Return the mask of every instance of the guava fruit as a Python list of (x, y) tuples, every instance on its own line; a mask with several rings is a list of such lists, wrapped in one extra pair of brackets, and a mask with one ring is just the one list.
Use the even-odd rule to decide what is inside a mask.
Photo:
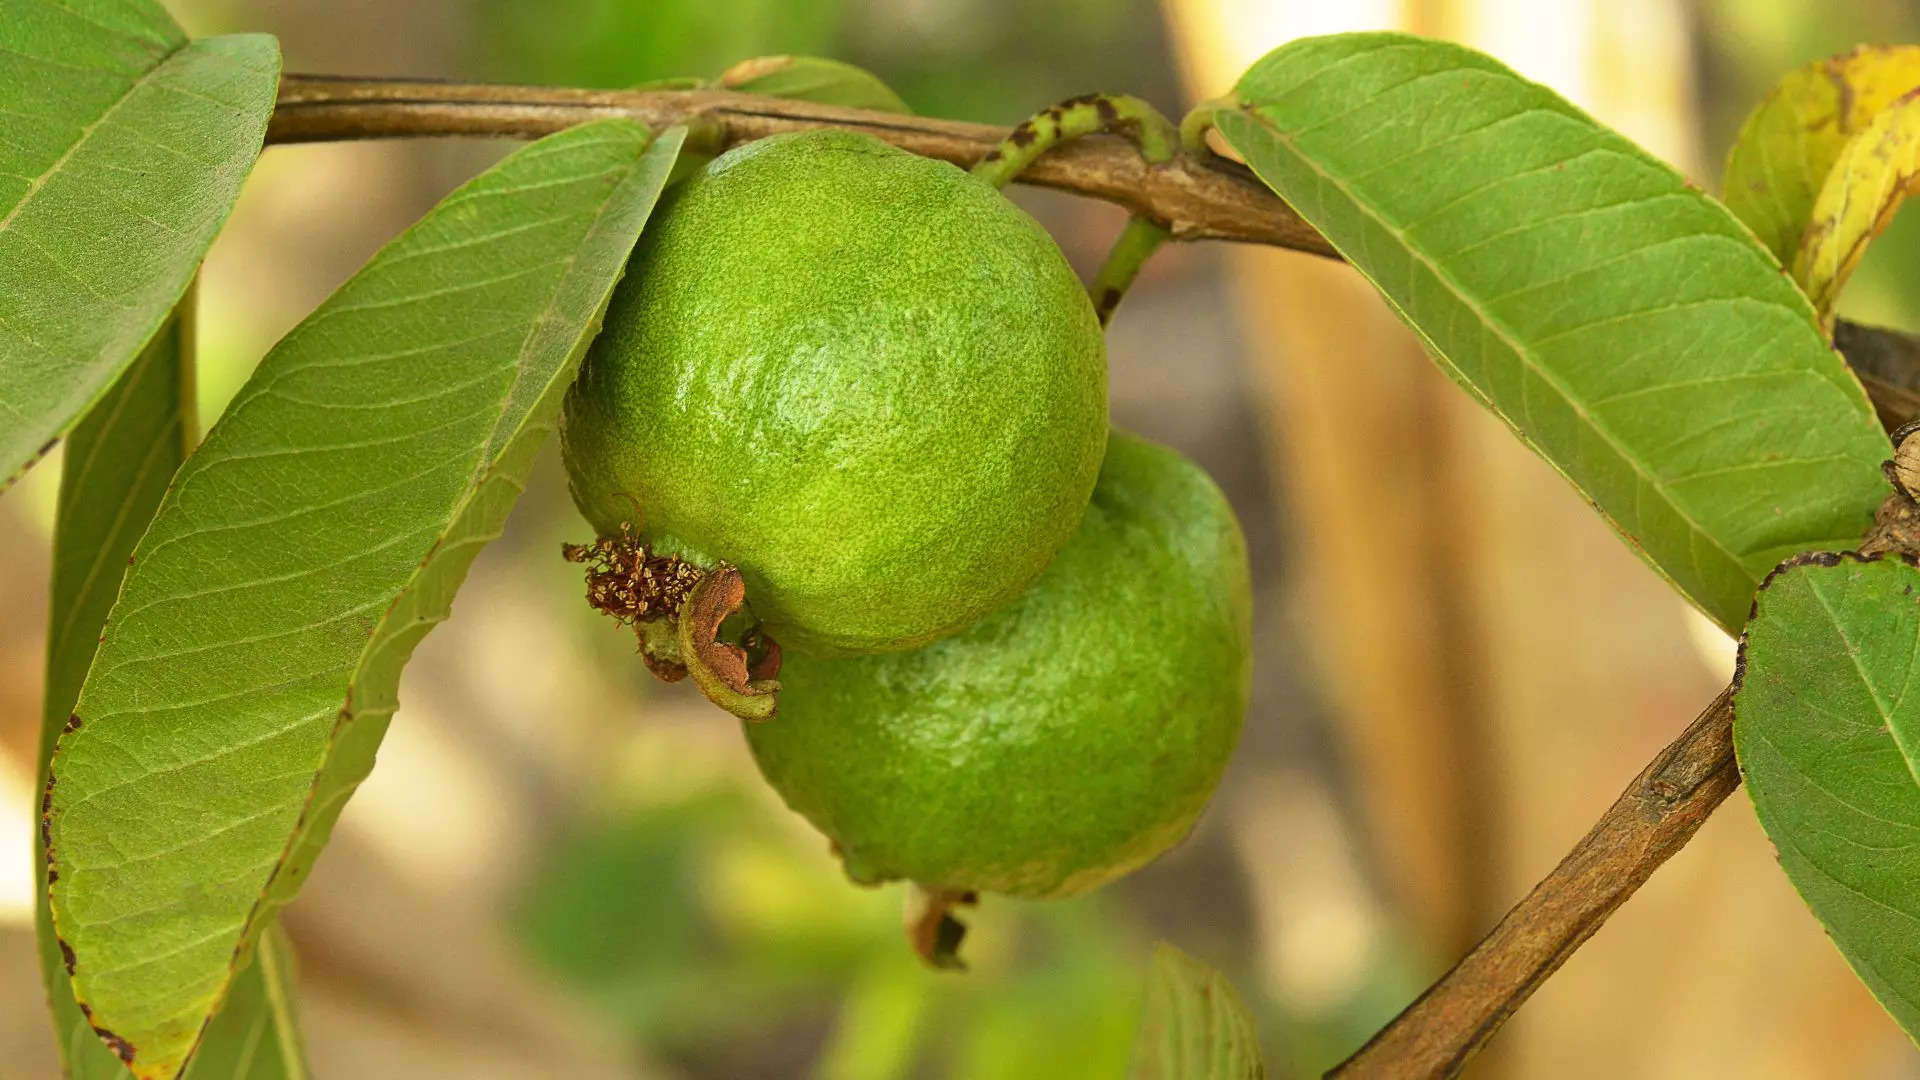
[(1104, 341), (1086, 293), (1050, 236), (997, 191), (956, 168), (854, 133), (822, 130), (763, 138), (719, 156), (671, 192), (639, 243), (563, 410), (562, 448), (576, 504), (604, 538), (630, 524), (652, 558), (679, 558), (704, 569), (737, 566), (752, 617), (786, 652), (830, 656), (912, 648), (972, 624), (1022, 593), (1076, 529), (1097, 474), (1107, 434)]
[(1241, 532), (1229, 505), (1204, 472), (1174, 452), (1116, 431), (1080, 528), (1028, 593), (977, 625), (914, 651), (840, 659), (790, 657), (782, 670), (781, 714), (767, 723), (745, 725), (751, 750), (764, 776), (788, 804), (830, 838), (850, 877), (865, 884), (904, 878), (935, 894), (956, 897), (983, 891), (1036, 899), (1081, 893), (1146, 863), (1185, 837), (1210, 796), (1242, 729), (1250, 680), (1250, 580)]

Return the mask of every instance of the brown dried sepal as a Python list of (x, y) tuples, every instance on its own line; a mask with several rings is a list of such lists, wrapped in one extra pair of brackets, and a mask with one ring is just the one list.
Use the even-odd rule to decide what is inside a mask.
[(678, 631), (681, 661), (705, 696), (730, 713), (750, 722), (771, 719), (777, 712), (779, 652), (777, 644), (760, 634), (767, 647), (762, 658), (750, 668), (747, 649), (718, 639), (721, 624), (745, 603), (745, 583), (737, 568), (723, 562), (707, 574), (691, 589), (680, 611)]
[(966, 966), (959, 956), (958, 951), (968, 928), (951, 913), (956, 906), (976, 906), (979, 894), (972, 891), (928, 888), (912, 883), (907, 890), (904, 922), (907, 936), (915, 952), (928, 966), (940, 970), (964, 971)]

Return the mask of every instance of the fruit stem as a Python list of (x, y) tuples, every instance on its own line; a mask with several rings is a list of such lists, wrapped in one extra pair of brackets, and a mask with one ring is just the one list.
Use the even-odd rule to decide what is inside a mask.
[(1004, 188), (1045, 152), (1060, 144), (1090, 134), (1101, 132), (1121, 135), (1134, 143), (1149, 166), (1172, 161), (1180, 149), (1179, 131), (1163, 114), (1141, 98), (1122, 94), (1091, 94), (1062, 101), (1037, 113), (1013, 129), (1006, 138), (975, 165), (970, 173), (997, 188)]
[(1171, 231), (1148, 218), (1136, 216), (1129, 219), (1088, 288), (1100, 324), (1103, 328), (1109, 323), (1114, 310), (1137, 276), (1145, 262), (1161, 245), (1171, 238)]
[[(1006, 186), (1050, 148), (1086, 135), (1101, 132), (1121, 135), (1133, 142), (1149, 166), (1170, 163), (1181, 151), (1183, 131), (1145, 100), (1124, 94), (1095, 94), (1069, 99), (1038, 112), (1018, 126), (971, 169), (972, 174), (999, 189)], [(1172, 235), (1164, 225), (1137, 214), (1131, 218), (1088, 289), (1101, 325), (1105, 326), (1147, 258)]]
[(1241, 104), (1236, 94), (1228, 94), (1205, 101), (1197, 105), (1182, 118), (1178, 129), (1180, 143), (1185, 152), (1191, 155), (1203, 155), (1211, 152), (1206, 140), (1206, 134), (1214, 128), (1216, 115), (1224, 109), (1237, 108)]
[(909, 941), (917, 955), (930, 967), (940, 970), (964, 971), (966, 966), (957, 953), (968, 928), (951, 914), (955, 906), (972, 906), (977, 904), (977, 894), (969, 891), (933, 888), (910, 881), (906, 890), (903, 922)]

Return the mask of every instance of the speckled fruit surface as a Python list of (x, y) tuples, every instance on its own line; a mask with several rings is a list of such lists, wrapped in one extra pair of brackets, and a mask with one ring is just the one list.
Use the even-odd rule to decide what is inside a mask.
[(1049, 898), (1082, 892), (1135, 868), (1184, 838), (1215, 788), (1242, 727), (1250, 679), (1250, 595), (1244, 544), (1233, 512), (1202, 470), (1170, 450), (1115, 432), (1087, 514), (1075, 535), (1029, 593), (969, 630), (914, 651), (836, 660), (795, 658), (783, 668), (779, 715), (745, 729), (761, 771), (789, 804), (834, 840), (855, 880), (909, 879), (931, 888)]
[(1048, 234), (997, 191), (955, 168), (849, 132), (816, 131), (761, 139), (720, 156), (672, 192), (642, 238), (564, 409), (561, 443), (576, 504), (604, 536), (632, 522), (655, 550), (710, 566), (723, 559), (741, 568), (750, 611), (789, 654), (848, 655), (914, 647), (970, 625), (1015, 598), (1037, 577), (1076, 528), (1097, 474), (1107, 434), (1104, 341), (1085, 291)]

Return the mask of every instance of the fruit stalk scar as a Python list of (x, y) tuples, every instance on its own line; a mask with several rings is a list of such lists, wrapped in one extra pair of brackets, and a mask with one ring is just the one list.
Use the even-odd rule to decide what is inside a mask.
[(955, 906), (975, 906), (979, 900), (977, 894), (970, 891), (928, 888), (911, 882), (906, 891), (903, 921), (905, 931), (915, 952), (928, 966), (942, 970), (964, 971), (966, 967), (957, 952), (968, 928), (951, 914)]
[[(1132, 95), (1093, 94), (1070, 99), (1044, 109), (1019, 125), (971, 170), (972, 175), (999, 189), (1012, 181), (1046, 151), (1062, 143), (1097, 132), (1121, 135), (1134, 143), (1149, 166), (1167, 163), (1181, 153), (1182, 131), (1150, 104)], [(1148, 257), (1172, 236), (1169, 229), (1149, 218), (1136, 214), (1129, 221), (1088, 289), (1101, 325), (1105, 325)]]

